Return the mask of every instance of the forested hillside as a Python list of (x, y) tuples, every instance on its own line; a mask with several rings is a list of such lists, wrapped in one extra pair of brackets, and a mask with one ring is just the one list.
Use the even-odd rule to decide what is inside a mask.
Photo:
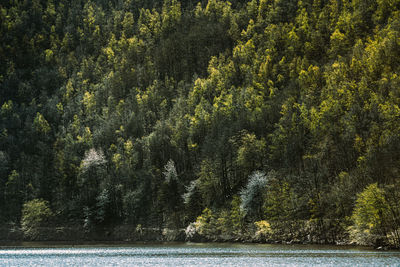
[(11, 0), (0, 3), (0, 220), (3, 225), (21, 224), (28, 234), (30, 225), (82, 225), (88, 229), (98, 226), (125, 224), (165, 228), (187, 228), (204, 236), (229, 235), (242, 236), (252, 232), (267, 240), (282, 237), (302, 239), (300, 231), (312, 241), (334, 242), (342, 238), (365, 244), (380, 240), (399, 247), (400, 208), (400, 0), (237, 0), (227, 1), (163, 0)]

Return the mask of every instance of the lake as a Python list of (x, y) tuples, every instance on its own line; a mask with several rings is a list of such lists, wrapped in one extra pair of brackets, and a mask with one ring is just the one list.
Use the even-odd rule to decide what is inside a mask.
[(142, 244), (70, 245), (58, 245), (42, 243), (23, 243), (17, 246), (0, 246), (0, 266), (175, 266), (242, 266), (326, 266), (400, 266), (400, 251), (377, 251), (365, 248), (300, 245), (286, 245), (232, 244), (179, 243), (155, 244)]

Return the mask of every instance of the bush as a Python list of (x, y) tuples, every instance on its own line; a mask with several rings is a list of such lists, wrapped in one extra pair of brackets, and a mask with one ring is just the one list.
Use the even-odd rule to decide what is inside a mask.
[(365, 188), (364, 191), (357, 195), (356, 205), (352, 217), (354, 224), (350, 229), (350, 236), (356, 243), (364, 245), (376, 245), (374, 246), (389, 245), (399, 247), (399, 225), (400, 219), (398, 215), (400, 211), (399, 204), (400, 197), (395, 188), (393, 191), (393, 186), (386, 186), (386, 188), (379, 188), (376, 182)]
[(50, 210), (48, 202), (44, 200), (40, 199), (35, 199), (24, 203), (22, 211), (21, 225), (25, 236), (31, 239), (36, 239), (39, 234), (39, 228), (46, 225), (49, 221), (53, 215), (52, 211)]
[(248, 183), (246, 187), (242, 189), (240, 193), (241, 201), (241, 208), (246, 215), (253, 216), (257, 219), (260, 219), (262, 215), (262, 207), (264, 200), (263, 194), (265, 193), (267, 184), (267, 176), (262, 172), (256, 171), (251, 175), (250, 175)]
[(271, 226), (269, 222), (265, 220), (261, 220), (254, 223), (257, 228), (257, 230), (255, 234), (255, 237), (260, 240), (266, 240), (267, 238), (272, 232)]
[(195, 221), (196, 232), (203, 236), (204, 236), (208, 237), (216, 234), (216, 227), (217, 229), (216, 223), (216, 219), (214, 215), (210, 209), (206, 208), (200, 216), (198, 216), (196, 222)]

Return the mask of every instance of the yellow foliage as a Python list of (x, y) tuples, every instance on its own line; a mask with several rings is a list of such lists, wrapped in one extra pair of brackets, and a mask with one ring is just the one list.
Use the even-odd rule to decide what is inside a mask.
[(4, 113), (12, 110), (13, 106), (13, 102), (10, 100), (6, 102), (2, 105), (1, 110), (1, 112)]
[(87, 91), (84, 94), (83, 99), (83, 103), (87, 112), (91, 112), (92, 111), (94, 106), (95, 106), (95, 102), (94, 95)]
[(74, 115), (72, 124), (71, 125), (72, 129), (74, 134), (78, 134), (80, 129), (80, 120), (78, 116), (76, 115)]
[(90, 144), (92, 143), (92, 135), (91, 131), (89, 127), (85, 127), (82, 139), (81, 141), (85, 143)]
[(126, 153), (129, 154), (132, 152), (133, 148), (133, 144), (131, 140), (127, 140), (124, 144), (124, 148)]
[(34, 120), (34, 122), (33, 124), (36, 131), (46, 134), (51, 130), (50, 126), (46, 119), (45, 119), (43, 115), (38, 112)]
[(54, 53), (53, 52), (51, 49), (46, 49), (45, 52), (45, 58), (46, 62), (50, 62), (53, 58)]
[(57, 109), (60, 114), (63, 113), (64, 109), (62, 103), (61, 102), (56, 105)]
[(114, 52), (112, 48), (111, 47), (107, 47), (104, 49), (104, 53), (106, 54), (108, 60), (112, 60), (114, 57)]
[(256, 235), (257, 236), (265, 236), (271, 233), (272, 231), (271, 226), (269, 222), (265, 220), (261, 220), (254, 223), (257, 228)]
[(70, 80), (69, 79), (66, 85), (66, 92), (64, 96), (65, 99), (67, 100), (71, 97), (75, 90), (72, 84), (72, 81)]
[(118, 153), (115, 153), (112, 158), (112, 161), (115, 165), (117, 170), (118, 169), (122, 166), (122, 155)]

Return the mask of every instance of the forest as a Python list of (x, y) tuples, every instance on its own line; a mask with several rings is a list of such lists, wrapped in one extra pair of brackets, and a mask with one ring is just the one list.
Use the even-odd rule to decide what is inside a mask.
[(129, 225), (147, 228), (185, 229), (188, 235), (199, 234), (210, 239), (219, 236), (245, 237), (252, 234), (265, 241), (281, 239), (328, 243), (344, 240), (357, 244), (385, 244), (400, 247), (400, 0), (207, 0), (11, 0), (0, 3), (0, 224), (4, 226), (20, 226), (28, 237), (35, 238), (35, 228), (45, 225), (83, 227), (88, 230), (101, 226)]

